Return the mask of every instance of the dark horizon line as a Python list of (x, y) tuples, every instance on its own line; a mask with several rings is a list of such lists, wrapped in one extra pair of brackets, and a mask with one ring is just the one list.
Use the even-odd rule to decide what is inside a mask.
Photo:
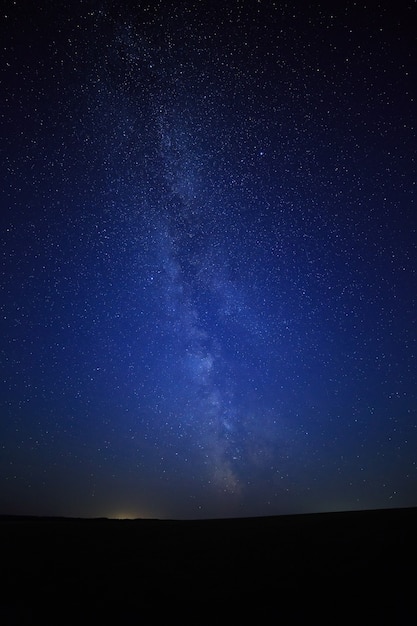
[(63, 522), (67, 521), (96, 522), (186, 522), (212, 522), (248, 520), (263, 520), (316, 517), (331, 516), (336, 516), (350, 514), (384, 513), (405, 512), (407, 511), (417, 513), (417, 506), (410, 506), (406, 507), (390, 507), (363, 509), (351, 509), (332, 511), (333, 510), (316, 512), (267, 515), (239, 516), (196, 518), (154, 518), (150, 517), (122, 518), (101, 516), (95, 517), (68, 516), (58, 515), (7, 514), (0, 514), (0, 522), (11, 521), (50, 521)]

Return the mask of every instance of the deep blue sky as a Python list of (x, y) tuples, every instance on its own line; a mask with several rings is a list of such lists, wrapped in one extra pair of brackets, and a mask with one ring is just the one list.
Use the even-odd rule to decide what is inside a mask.
[(27, 3), (7, 0), (0, 16), (1, 143), (0, 162), (1, 276), (0, 513), (88, 516), (147, 516), (181, 518), (275, 514), (417, 505), (417, 396), (416, 75), (416, 3), (294, 2), (124, 2), (112, 0)]

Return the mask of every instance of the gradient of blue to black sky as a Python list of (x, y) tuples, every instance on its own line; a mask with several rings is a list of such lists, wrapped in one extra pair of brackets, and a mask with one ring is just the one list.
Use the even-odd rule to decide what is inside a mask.
[(417, 505), (417, 312), (416, 161), (416, 2), (268, 2), (264, 0), (157, 2), (108, 0), (23, 2), (7, 0), (2, 6), (0, 66), (1, 92), (1, 274), (0, 513), (81, 516), (144, 516), (180, 518), (262, 515)]

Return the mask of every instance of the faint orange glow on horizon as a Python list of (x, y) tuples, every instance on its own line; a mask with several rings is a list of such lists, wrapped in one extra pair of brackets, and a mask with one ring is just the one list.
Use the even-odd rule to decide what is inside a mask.
[(120, 509), (115, 512), (111, 512), (106, 516), (108, 519), (123, 520), (146, 519), (151, 519), (155, 517), (155, 516), (148, 512), (140, 511), (133, 511), (124, 509)]

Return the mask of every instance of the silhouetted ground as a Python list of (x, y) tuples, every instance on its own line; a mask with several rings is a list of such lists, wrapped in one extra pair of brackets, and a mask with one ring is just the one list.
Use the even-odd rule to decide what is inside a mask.
[(90, 624), (240, 624), (247, 621), (252, 624), (310, 624), (314, 623), (397, 624), (415, 623), (417, 607), (416, 601), (417, 509), (388, 510), (240, 519), (196, 521), (169, 521), (147, 520), (125, 521), (0, 517), (2, 583), (0, 609), (0, 624), (5, 626)]

